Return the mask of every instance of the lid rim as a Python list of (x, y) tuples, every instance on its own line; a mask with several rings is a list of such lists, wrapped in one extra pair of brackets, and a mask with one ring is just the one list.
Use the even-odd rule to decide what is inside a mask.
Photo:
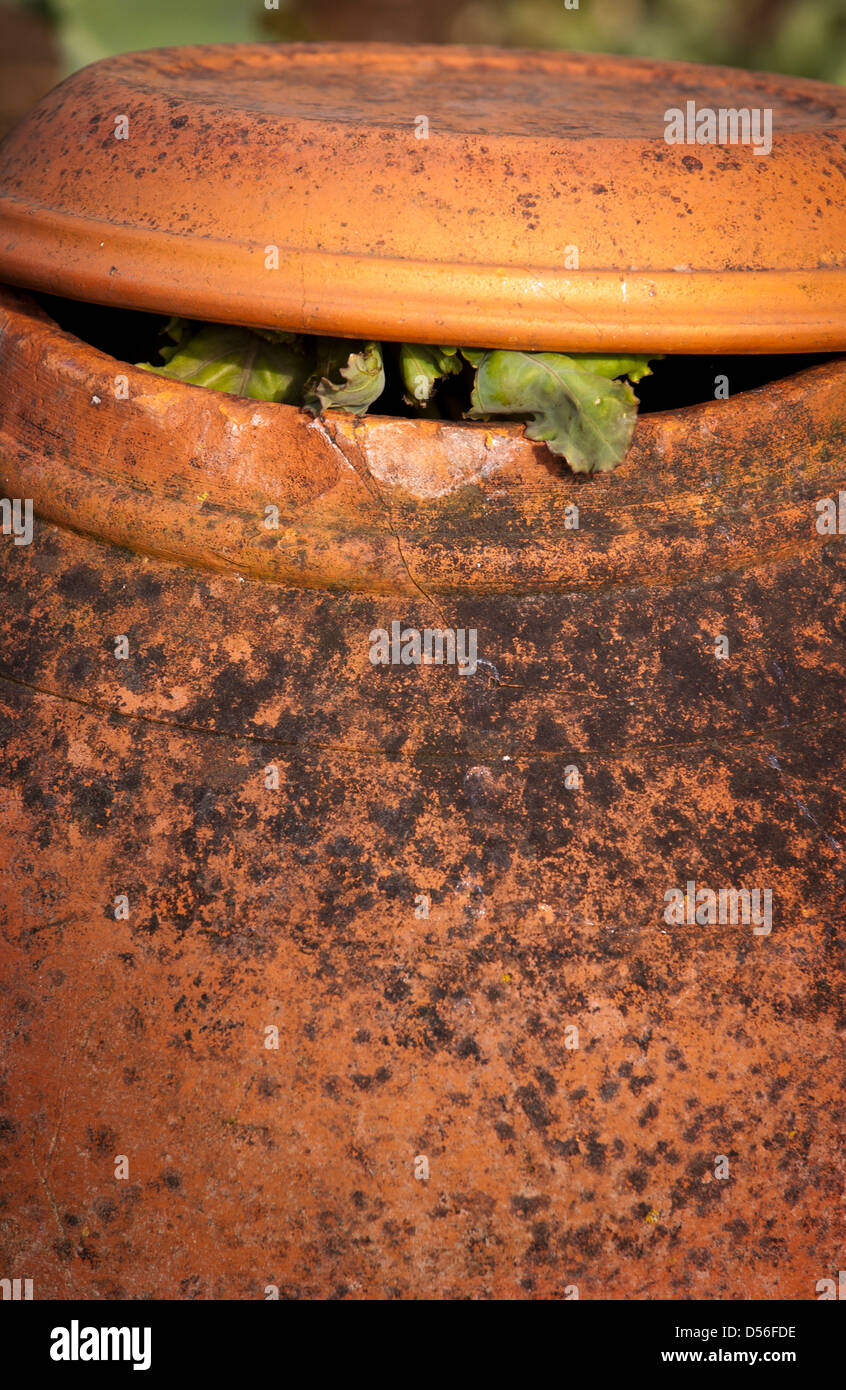
[[(841, 193), (844, 141), (831, 119), (846, 120), (846, 90), (824, 84), (708, 66), (564, 52), (376, 45), (250, 45), (159, 49), (104, 60), (61, 84), (7, 137), (0, 153), (0, 279), (78, 299), (200, 319), (335, 335), (535, 350), (674, 352), (808, 352), (846, 349), (846, 200)], [(771, 90), (776, 111), (802, 108), (804, 121), (773, 143), (770, 125), (734, 122), (735, 142), (668, 141), (664, 105), (736, 103), (745, 84), (745, 103)], [(642, 80), (662, 77), (646, 111)], [(390, 76), (366, 79), (366, 65), (388, 64)], [(463, 124), (467, 112), (485, 126), (483, 137)], [(500, 69), (489, 81), (477, 69), (481, 61)], [(439, 128), (438, 110), (458, 113)], [(293, 73), (298, 61), (317, 75)]]
[[(582, 270), (561, 272), (533, 267), (487, 266), (464, 262), (410, 260), (329, 252), (280, 252), (279, 286), (279, 294), (262, 300), (219, 287), (244, 280), (245, 262), (260, 251), (230, 242), (203, 240), (182, 253), (179, 278), (163, 279), (161, 266), (168, 259), (161, 249), (174, 241), (173, 232), (122, 229), (119, 249), (106, 241), (113, 224), (69, 220), (65, 236), (56, 236), (55, 215), (39, 219), (6, 201), (0, 207), (0, 275), (21, 287), (98, 304), (209, 321), (347, 337), (552, 351), (622, 350), (668, 352), (749, 352), (836, 351), (846, 349), (846, 267), (736, 270)], [(509, 309), (520, 306), (520, 322), (508, 325)], [(198, 268), (196, 279), (184, 275), (192, 260)]]

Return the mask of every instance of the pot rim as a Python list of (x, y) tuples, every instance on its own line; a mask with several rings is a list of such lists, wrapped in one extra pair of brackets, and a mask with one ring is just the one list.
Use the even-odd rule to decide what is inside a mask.
[[(624, 583), (661, 583), (704, 566), (710, 545), (721, 568), (762, 559), (773, 546), (814, 534), (808, 504), (837, 486), (846, 448), (846, 355), (728, 399), (639, 416), (630, 453), (617, 471), (585, 478), (572, 475), (543, 445), (526, 439), (520, 423), (450, 422), (334, 412), (315, 419), (298, 407), (237, 397), (154, 375), (115, 359), (61, 329), (29, 295), (0, 286), (0, 364), (10, 384), (0, 403), (0, 437), (8, 496), (29, 497), (41, 518), (142, 553), (286, 585), (355, 591), (522, 592)], [(265, 528), (267, 506), (278, 508), (278, 527)], [(571, 527), (573, 505), (590, 519)]]

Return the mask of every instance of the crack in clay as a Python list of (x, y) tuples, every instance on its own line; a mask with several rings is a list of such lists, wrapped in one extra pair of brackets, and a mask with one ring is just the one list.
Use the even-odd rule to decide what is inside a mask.
[(371, 496), (377, 500), (383, 512), (390, 532), (395, 542), (400, 561), (411, 583), (431, 607), (445, 627), (449, 626), (445, 615), (429, 593), (425, 590), (412, 573), (404, 554), (400, 537), (395, 527), (390, 509), (367, 462), (365, 450), (361, 446), (356, 435), (359, 419), (355, 416), (352, 422), (354, 448), (364, 472), (348, 456), (318, 418), (314, 422), (321, 430), (323, 436), (355, 472)]
[[(342, 744), (292, 742), (276, 738), (273, 734), (259, 735), (178, 723), (146, 714), (131, 714), (94, 701), (88, 701), (33, 685), (0, 671), (0, 681), (40, 697), (103, 715), (110, 719), (161, 728), (183, 737), (194, 736), (227, 739), (231, 742), (287, 750), (294, 754), (311, 755), (318, 753), (336, 756), (384, 759), (412, 764), (457, 762), (482, 763), (510, 762), (516, 766), (541, 760), (570, 760), (574, 757), (611, 761), (611, 754), (618, 760), (630, 755), (652, 756), (656, 753), (700, 749), (718, 751), (753, 745), (760, 737), (781, 732), (781, 725), (765, 725), (758, 729), (742, 733), (733, 739), (690, 739), (666, 743), (609, 745), (602, 751), (572, 747), (561, 750), (534, 750), (530, 753), (487, 752), (481, 749), (465, 754), (450, 752), (440, 754), (373, 748)], [(817, 719), (793, 723), (792, 730), (831, 729), (831, 716), (825, 714)], [(511, 687), (503, 683), (503, 689), (524, 687)]]

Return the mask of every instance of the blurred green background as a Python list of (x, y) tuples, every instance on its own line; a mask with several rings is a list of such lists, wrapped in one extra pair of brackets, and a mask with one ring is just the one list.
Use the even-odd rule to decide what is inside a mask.
[(453, 42), (591, 50), (735, 65), (846, 83), (846, 0), (137, 0), (0, 0), (0, 129), (9, 125), (62, 76), (89, 62), (121, 51), (175, 44), (248, 40), (375, 40), (409, 42)]

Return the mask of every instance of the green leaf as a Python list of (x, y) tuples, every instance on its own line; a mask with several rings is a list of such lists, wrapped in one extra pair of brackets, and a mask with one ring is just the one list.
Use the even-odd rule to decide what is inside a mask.
[(161, 331), (162, 335), (171, 338), (173, 342), (178, 343), (183, 339), (192, 326), (192, 322), (190, 320), (176, 316), (172, 316), (163, 327)]
[(185, 321), (171, 319), (164, 332), (177, 339), (174, 346), (161, 349), (164, 365), (137, 364), (146, 370), (191, 384), (260, 400), (299, 404), (302, 387), (308, 375), (311, 364), (307, 357), (286, 343), (271, 343), (248, 329), (224, 325), (187, 325)]
[(161, 331), (162, 335), (171, 339), (170, 343), (159, 348), (159, 355), (165, 363), (169, 362), (179, 350), (179, 345), (183, 338), (194, 329), (191, 321), (172, 315)]
[(495, 350), (485, 354), (478, 368), (470, 418), (498, 415), (532, 417), (525, 431), (530, 439), (546, 442), (553, 452), (565, 457), (573, 472), (611, 471), (623, 460), (630, 444), (637, 413), (637, 399), (628, 383), (608, 379), (607, 375), (586, 369), (577, 359), (559, 354)]
[(339, 409), (362, 415), (382, 392), (386, 383), (381, 345), (375, 342), (361, 343), (360, 350), (356, 351), (356, 343), (346, 339), (319, 338), (317, 342), (317, 367), (304, 386), (303, 406), (317, 416), (325, 409)]
[(644, 376), (651, 375), (650, 361), (662, 360), (663, 354), (627, 356), (600, 356), (591, 354), (571, 353), (570, 358), (586, 371), (592, 371), (599, 375), (611, 378), (626, 377), (633, 383), (639, 382)]
[(465, 360), (472, 366), (477, 368), (480, 364), (486, 353), (487, 349), (467, 348), (461, 348), (460, 351)]
[(409, 404), (422, 406), (430, 401), (436, 383), (440, 378), (461, 372), (462, 366), (457, 349), (417, 344), (402, 344), (399, 349), (399, 366), (405, 390), (405, 399)]

